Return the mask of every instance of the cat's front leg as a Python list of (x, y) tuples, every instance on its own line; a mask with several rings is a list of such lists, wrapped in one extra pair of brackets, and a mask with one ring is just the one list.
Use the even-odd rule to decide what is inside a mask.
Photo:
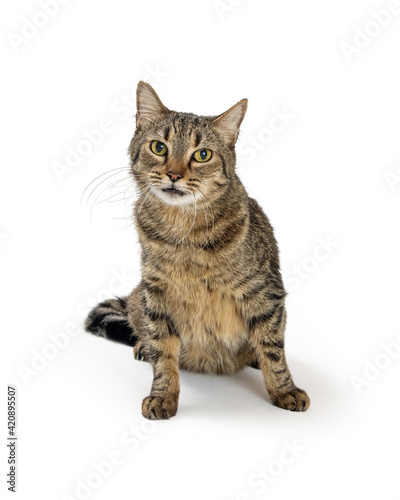
[(279, 407), (293, 411), (306, 411), (310, 404), (310, 400), (305, 391), (295, 386), (287, 364), (284, 349), (284, 334), (286, 319), (286, 314), (283, 295), (280, 299), (274, 296), (274, 300), (266, 300), (261, 308), (261, 303), (247, 304), (247, 319), (250, 335), (250, 341), (255, 351), (258, 362), (264, 378), (264, 382), (273, 404)]
[(151, 363), (153, 368), (153, 379), (151, 391), (149, 396), (143, 400), (142, 409), (143, 416), (149, 419), (167, 419), (175, 415), (178, 407), (179, 393), (180, 388), (179, 383), (179, 363), (180, 339), (170, 315), (166, 311), (162, 297), (150, 293), (146, 291), (143, 296), (143, 311), (147, 332), (147, 347), (148, 359)]

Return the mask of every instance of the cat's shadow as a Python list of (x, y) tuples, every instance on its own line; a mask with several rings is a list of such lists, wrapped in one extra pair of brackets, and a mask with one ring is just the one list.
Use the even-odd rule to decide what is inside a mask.
[(268, 395), (266, 391), (261, 370), (249, 367), (244, 370), (236, 374), (232, 378), (232, 383), (236, 386), (242, 387), (245, 391), (253, 394), (260, 398), (264, 399), (268, 399)]
[[(180, 400), (185, 412), (197, 412), (207, 408), (211, 405), (221, 413), (232, 412), (233, 408), (237, 408), (238, 401), (245, 412), (247, 407), (263, 407), (263, 403), (270, 403), (272, 409), (271, 401), (265, 387), (263, 377), (260, 370), (248, 367), (236, 374), (220, 376), (195, 374), (181, 371), (181, 380), (186, 401)], [(319, 403), (311, 406), (325, 406), (327, 402), (324, 394), (329, 394), (329, 402), (328, 407), (335, 405), (334, 400), (340, 399), (338, 388), (320, 371), (320, 367), (292, 359), (290, 364), (294, 380), (297, 385), (307, 391), (312, 401), (315, 399)]]

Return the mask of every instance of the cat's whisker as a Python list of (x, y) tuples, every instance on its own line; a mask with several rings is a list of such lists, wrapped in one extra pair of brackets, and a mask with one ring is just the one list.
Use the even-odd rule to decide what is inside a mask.
[(137, 213), (136, 217), (139, 218), (141, 210), (142, 210), (144, 204), (152, 192), (151, 189), (155, 184), (156, 183), (152, 183), (143, 191), (142, 195), (147, 192), (145, 199), (142, 201)]
[(195, 193), (191, 193), (193, 194), (194, 204), (194, 216), (192, 224), (188, 231), (179, 243), (182, 243), (188, 235), (192, 230), (194, 226), (196, 219), (197, 215), (196, 198), (194, 194)]
[[(132, 181), (130, 177), (124, 177), (124, 178), (114, 181), (110, 184), (105, 187), (96, 198), (94, 203), (94, 205), (99, 198), (99, 197), (109, 189), (112, 190), (114, 186), (124, 182)], [(86, 207), (88, 204), (90, 199), (103, 182), (105, 182), (109, 179), (116, 174), (112, 174), (112, 175), (108, 177), (98, 184), (92, 191), (87, 199), (86, 203)]]
[[(118, 175), (119, 172), (126, 171), (130, 171), (130, 168), (126, 165), (123, 167), (118, 167), (107, 171), (101, 174), (91, 181), (86, 187), (83, 192), (81, 196), (81, 207), (83, 204), (83, 202), (85, 194), (92, 184), (102, 177), (110, 173), (111, 172), (113, 172), (107, 179), (113, 176)], [(88, 200), (87, 199), (86, 204), (87, 205), (88, 204)], [(95, 190), (97, 187), (93, 189)], [(97, 184), (100, 185), (101, 183)], [(90, 193), (89, 198), (91, 195)]]
[[(110, 186), (106, 187), (107, 188), (101, 191), (101, 192), (94, 200), (90, 210), (90, 220), (92, 224), (93, 222), (93, 212), (94, 208), (96, 205), (101, 203), (107, 200), (103, 200), (99, 202), (96, 201), (103, 195), (103, 193), (108, 190), (106, 189), (111, 189), (116, 185), (124, 181), (128, 181), (128, 177), (127, 179), (121, 179), (112, 183)], [(115, 193), (118, 194), (120, 193)]]
[(129, 188), (132, 184), (132, 180), (130, 177), (126, 177), (112, 182), (103, 189), (96, 198), (94, 203), (92, 204), (96, 204), (96, 200), (100, 198), (102, 194), (109, 190), (112, 192), (116, 185), (119, 188), (124, 188), (124, 182), (128, 183)]
[(173, 228), (178, 234), (179, 232), (189, 218), (190, 216), (190, 205), (187, 204), (180, 207), (183, 211), (181, 219), (177, 225), (173, 222), (169, 227), (169, 228)]
[(82, 191), (81, 201), (82, 203), (85, 194), (92, 184), (102, 177), (109, 174), (112, 171), (113, 175), (117, 175), (116, 171), (121, 171), (128, 170), (127, 165), (126, 165), (122, 167), (117, 167), (109, 170), (102, 173), (97, 176), (91, 181), (89, 183), (85, 188), (83, 192)]
[(205, 218), (207, 234), (208, 234), (209, 228), (208, 213), (210, 216), (210, 223), (211, 221), (211, 214), (207, 205), (206, 200), (200, 198), (199, 201), (201, 202), (204, 212), (204, 218)]
[[(126, 202), (129, 200), (132, 200), (132, 198), (124, 196), (123, 197), (116, 200), (108, 200), (109, 203)], [(121, 195), (121, 193), (117, 193), (117, 194), (113, 196), (119, 195)], [(105, 199), (104, 201), (106, 201)], [(101, 201), (100, 203), (102, 203)]]
[(119, 231), (127, 229), (130, 227), (134, 226), (133, 222), (132, 221), (128, 224), (125, 224), (124, 227), (116, 228), (115, 231)]
[[(118, 192), (96, 203), (96, 205), (98, 205), (107, 201), (111, 203), (121, 201), (125, 201), (126, 199), (126, 197), (125, 196), (116, 200), (112, 200), (112, 198), (126, 194), (127, 190), (124, 193), (120, 192)], [(128, 189), (132, 186), (130, 186), (126, 189)]]
[[(200, 248), (199, 252), (203, 250), (205, 247), (211, 240), (213, 238), (215, 226), (214, 228), (214, 214), (211, 205), (204, 194), (200, 189), (201, 188), (197, 188), (198, 192), (200, 193), (203, 198), (206, 205), (210, 214), (212, 227), (211, 230), (211, 234), (204, 245)], [(208, 225), (207, 227), (207, 232), (208, 230)]]
[(174, 219), (172, 219), (170, 223), (169, 223), (165, 226), (167, 229), (171, 229), (174, 233), (178, 233), (178, 235), (182, 227), (191, 215), (189, 213), (191, 208), (191, 204), (182, 204), (184, 205), (180, 205), (176, 206), (177, 210), (181, 210), (182, 212), (180, 216), (177, 223), (177, 219), (178, 215), (176, 215)]

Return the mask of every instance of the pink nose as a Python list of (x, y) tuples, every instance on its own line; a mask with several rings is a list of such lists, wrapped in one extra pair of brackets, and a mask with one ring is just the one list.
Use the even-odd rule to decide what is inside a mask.
[(165, 174), (170, 178), (172, 182), (176, 182), (179, 179), (183, 177), (183, 175), (179, 173), (175, 173), (175, 172), (170, 171)]

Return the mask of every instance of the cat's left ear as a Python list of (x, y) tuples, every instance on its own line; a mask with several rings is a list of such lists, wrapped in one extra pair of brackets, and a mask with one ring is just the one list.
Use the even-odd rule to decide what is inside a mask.
[(224, 137), (230, 147), (233, 147), (237, 140), (239, 132), (240, 126), (244, 118), (247, 109), (248, 101), (247, 99), (243, 99), (229, 109), (229, 110), (215, 118), (212, 123), (217, 127)]
[(137, 86), (136, 99), (137, 109), (136, 120), (136, 124), (139, 129), (142, 124), (147, 122), (150, 123), (155, 121), (161, 115), (169, 111), (163, 104), (154, 89), (146, 82), (140, 81)]

